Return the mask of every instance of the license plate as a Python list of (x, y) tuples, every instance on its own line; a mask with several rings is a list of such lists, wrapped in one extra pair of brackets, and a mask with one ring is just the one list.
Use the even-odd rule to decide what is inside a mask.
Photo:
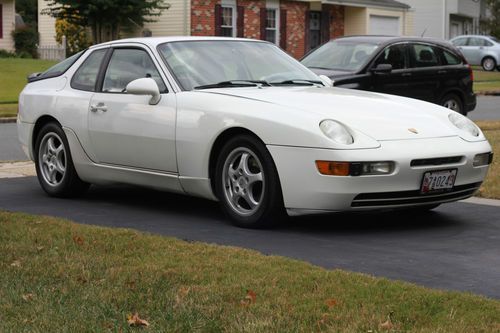
[(457, 173), (457, 169), (453, 169), (451, 170), (431, 171), (424, 173), (421, 188), (421, 193), (424, 194), (435, 192), (446, 191), (452, 189), (454, 185)]

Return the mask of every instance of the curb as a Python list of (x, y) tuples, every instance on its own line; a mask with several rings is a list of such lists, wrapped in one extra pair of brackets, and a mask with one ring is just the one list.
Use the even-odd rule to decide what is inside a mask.
[(461, 202), (473, 204), (485, 205), (490, 206), (500, 207), (500, 200), (494, 199), (488, 199), (474, 196), (474, 197), (469, 198), (464, 200), (461, 200)]
[(479, 96), (500, 96), (500, 91), (485, 91), (481, 92), (477, 92), (476, 95)]
[(4, 118), (0, 118), (0, 123), (15, 123), (17, 119), (16, 117), (8, 117)]

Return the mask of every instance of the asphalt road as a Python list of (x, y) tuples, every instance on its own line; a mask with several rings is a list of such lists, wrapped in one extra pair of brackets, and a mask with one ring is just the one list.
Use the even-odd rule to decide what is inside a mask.
[(38, 185), (36, 178), (0, 179), (0, 209), (64, 217), (81, 223), (115, 227), (124, 227), (191, 240), (250, 248), (266, 254), (274, 254), (300, 259), (328, 268), (339, 268), (391, 278), (409, 281), (430, 287), (468, 291), (500, 299), (500, 207), (461, 203), (455, 203), (442, 206), (434, 212), (421, 216), (400, 213), (368, 214), (337, 214), (326, 216), (289, 219), (285, 225), (273, 230), (247, 230), (234, 227), (224, 219), (216, 203), (199, 199), (125, 186), (103, 187), (94, 187), (82, 198), (70, 200), (50, 198), (44, 194)]
[(476, 109), (469, 113), (468, 116), (473, 120), (500, 120), (500, 96), (478, 96)]

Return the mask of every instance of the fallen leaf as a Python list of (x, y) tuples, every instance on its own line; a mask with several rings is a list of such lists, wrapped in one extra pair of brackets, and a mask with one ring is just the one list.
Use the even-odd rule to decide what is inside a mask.
[(13, 261), (10, 265), (10, 266), (15, 267), (21, 267), (21, 263), (20, 260), (17, 260)]
[(387, 320), (379, 325), (379, 328), (382, 329), (387, 330), (391, 330), (393, 327), (394, 326), (392, 322), (393, 311), (391, 311), (387, 317)]
[(251, 290), (247, 290), (247, 294), (243, 300), (240, 301), (241, 305), (247, 306), (251, 304), (256, 302), (256, 298), (257, 296), (255, 292)]
[(127, 317), (127, 321), (129, 325), (134, 327), (143, 326), (148, 327), (149, 325), (149, 323), (145, 320), (140, 318), (137, 312), (133, 315), (130, 315), (130, 313)]
[(330, 309), (336, 306), (339, 303), (334, 299), (327, 299), (325, 302), (325, 303), (329, 309)]
[(191, 289), (190, 287), (181, 287), (178, 292), (176, 296), (175, 305), (176, 306), (178, 306), (184, 299), (189, 293)]
[(36, 221), (35, 224), (41, 224), (44, 222), (40, 221)]
[(26, 294), (22, 295), (22, 297), (25, 301), (29, 301), (33, 299), (34, 295), (31, 293)]
[(41, 252), (44, 248), (44, 246), (39, 246), (36, 248), (38, 252)]
[(84, 241), (82, 237), (76, 235), (74, 236), (73, 237), (73, 241), (78, 245), (82, 246), (84, 243)]

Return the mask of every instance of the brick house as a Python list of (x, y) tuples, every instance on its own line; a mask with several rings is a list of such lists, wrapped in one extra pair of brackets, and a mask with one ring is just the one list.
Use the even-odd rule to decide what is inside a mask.
[[(409, 6), (393, 0), (166, 0), (171, 6), (155, 22), (146, 24), (142, 31), (136, 31), (133, 35), (138, 36), (145, 34), (156, 36), (188, 35), (199, 36), (227, 36), (262, 39), (275, 43), (296, 58), (300, 58), (308, 51), (335, 37), (346, 35), (369, 34), (412, 35), (412, 13)], [(55, 43), (54, 38), (55, 32), (53, 19), (45, 15), (39, 15), (40, 43)], [(39, 11), (46, 6), (46, 0), (38, 0)]]
[(15, 0), (0, 0), (0, 49), (10, 51), (14, 51), (14, 42), (11, 33), (15, 28)]

